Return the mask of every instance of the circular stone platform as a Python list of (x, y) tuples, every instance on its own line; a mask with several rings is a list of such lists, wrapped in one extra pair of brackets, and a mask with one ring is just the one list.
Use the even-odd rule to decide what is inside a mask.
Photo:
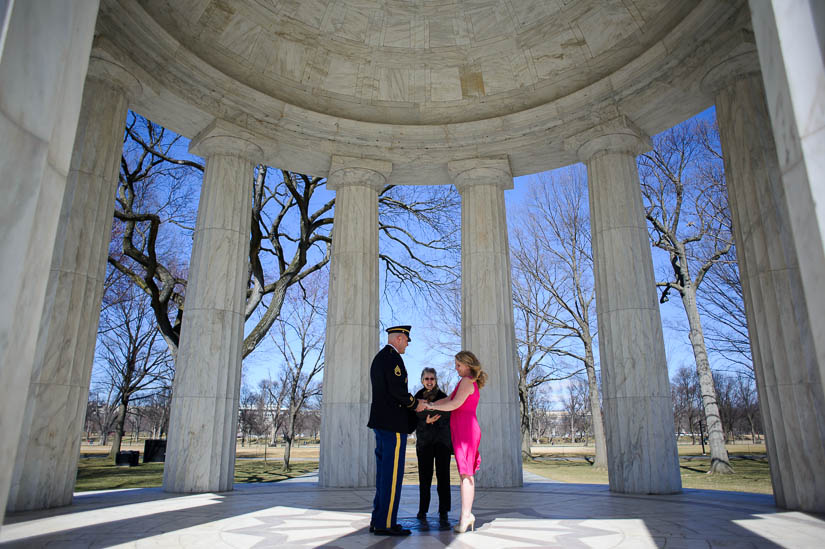
[[(803, 548), (819, 546), (825, 532), (824, 517), (776, 509), (773, 496), (689, 489), (680, 494), (665, 496), (631, 496), (610, 493), (605, 486), (530, 481), (534, 476), (526, 475), (524, 488), (477, 491), (475, 506), (476, 531), (455, 535), (451, 530), (429, 529), (414, 525), (418, 501), (417, 486), (404, 486), (398, 518), (415, 532), (409, 537), (391, 538), (368, 533), (373, 490), (320, 489), (312, 477), (271, 484), (236, 484), (234, 492), (191, 495), (171, 495), (154, 488), (77, 494), (71, 507), (9, 515), (0, 534), (2, 547), (99, 547), (125, 544), (136, 547), (330, 547), (349, 548), (401, 546), (406, 548), (455, 546), (498, 549), (508, 547), (620, 547), (637, 549), (651, 547), (720, 547), (733, 548), (778, 547)], [(460, 496), (455, 485), (450, 523), (456, 523)]]

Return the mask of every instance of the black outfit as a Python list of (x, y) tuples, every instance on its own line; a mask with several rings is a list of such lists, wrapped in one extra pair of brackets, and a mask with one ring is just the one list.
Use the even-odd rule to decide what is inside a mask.
[[(417, 413), (416, 442), (416, 450), (419, 473), (419, 491), (420, 495), (418, 517), (423, 517), (428, 512), (431, 496), (431, 489), (434, 461), (437, 481), (437, 489), (439, 500), (439, 515), (444, 520), (451, 507), (450, 476), (450, 458), (452, 451), (450, 428), (450, 412), (423, 411)], [(414, 399), (423, 399), (431, 402), (448, 397), (445, 393), (436, 387), (432, 392), (425, 389), (418, 390)], [(435, 423), (426, 424), (427, 415), (442, 415)]]
[(372, 398), (369, 418), (367, 426), (374, 429), (382, 429), (388, 431), (409, 434), (413, 432), (415, 426), (414, 419), (414, 413), (417, 403), (416, 399), (407, 390), (407, 372), (401, 355), (391, 345), (387, 345), (374, 357), (370, 371), (370, 377), (372, 389)]
[(407, 373), (401, 356), (391, 345), (387, 345), (374, 357), (370, 371), (372, 398), (368, 426), (374, 430), (376, 438), (376, 490), (373, 506), (371, 525), (376, 534), (389, 535), (408, 535), (410, 531), (402, 528), (397, 522), (397, 516), (404, 470), (404, 459), (407, 435), (413, 431), (416, 406), (417, 402), (407, 390)]

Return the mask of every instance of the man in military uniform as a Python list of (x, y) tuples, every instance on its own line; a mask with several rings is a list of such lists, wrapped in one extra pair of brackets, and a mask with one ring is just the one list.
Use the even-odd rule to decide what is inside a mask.
[(410, 341), (410, 325), (388, 327), (388, 343), (373, 359), (370, 371), (372, 397), (368, 427), (374, 429), (376, 440), (376, 491), (370, 529), (377, 535), (389, 535), (398, 536), (409, 535), (411, 531), (396, 523), (404, 470), (404, 463), (407, 437), (415, 427), (415, 412), (425, 409), (425, 401), (417, 401), (407, 389), (407, 372), (401, 357)]

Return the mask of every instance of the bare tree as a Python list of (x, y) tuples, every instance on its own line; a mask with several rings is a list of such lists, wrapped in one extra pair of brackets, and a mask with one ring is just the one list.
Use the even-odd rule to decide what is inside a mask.
[[(113, 240), (119, 244), (111, 250), (108, 261), (150, 296), (158, 325), (172, 353), (176, 356), (184, 307), (187, 270), (184, 248), (188, 248), (194, 222), (195, 199), (204, 166), (196, 160), (179, 156), (181, 138), (134, 114), (129, 115), (117, 195)], [(288, 289), (324, 267), (328, 262), (334, 198), (323, 198), (324, 179), (260, 166), (256, 170), (253, 186), (249, 265), (245, 317), (255, 320), (243, 343), (243, 357), (248, 356), (262, 341), (279, 316)], [(457, 272), (458, 233), (456, 215), (458, 196), (452, 187), (387, 187), (380, 192), (379, 204), (380, 229), (388, 244), (381, 257), (387, 275), (385, 288), (402, 287), (428, 301), (440, 289), (454, 280)]]
[(570, 431), (571, 443), (576, 443), (578, 433), (583, 431), (584, 423), (584, 415), (587, 405), (587, 386), (585, 381), (579, 377), (574, 377), (570, 381), (562, 394), (560, 401), (567, 416), (568, 423), (567, 428)]
[(696, 433), (699, 429), (701, 399), (698, 389), (695, 370), (683, 365), (675, 374), (671, 382), (671, 388), (674, 411), (674, 422), (678, 431), (684, 433), (690, 433), (692, 444), (696, 443)]
[(732, 249), (733, 241), (719, 142), (715, 126), (704, 122), (687, 121), (654, 138), (654, 149), (639, 158), (640, 175), (650, 238), (654, 246), (668, 253), (671, 270), (667, 280), (656, 283), (662, 290), (660, 301), (665, 303), (671, 290), (678, 292), (690, 327), (689, 338), (693, 349), (707, 426), (712, 461), (709, 473), (733, 473), (725, 446), (724, 434), (697, 302), (697, 292), (709, 270)]
[(280, 383), (284, 389), (284, 399), (283, 403), (286, 408), (283, 430), (285, 442), (284, 459), (284, 468), (287, 472), (290, 468), (290, 456), (298, 425), (298, 418), (308, 400), (320, 395), (322, 387), (320, 377), (324, 367), (325, 311), (327, 279), (326, 272), (321, 272), (310, 278), (305, 280), (301, 287), (295, 287), (287, 296), (284, 310), (270, 335), (282, 360)]
[(734, 365), (736, 370), (755, 380), (748, 329), (741, 282), (736, 257), (735, 245), (726, 256), (720, 259), (714, 267), (708, 271), (700, 291), (701, 299), (697, 301), (701, 314), (713, 321), (708, 326), (706, 339), (709, 349)]
[(546, 436), (552, 440), (556, 425), (555, 416), (552, 414), (553, 410), (553, 399), (547, 385), (540, 385), (532, 388), (529, 398), (530, 404), (530, 424), (533, 437), (537, 441)]
[(286, 386), (279, 380), (273, 380), (271, 376), (266, 379), (259, 380), (259, 390), (263, 396), (268, 416), (268, 422), (270, 429), (270, 438), (271, 444), (275, 445), (277, 438), (277, 434), (283, 427), (285, 415), (284, 408), (284, 402), (287, 395)]
[(757, 442), (757, 433), (761, 432), (759, 409), (755, 380), (753, 377), (741, 371), (736, 377), (735, 395), (736, 395), (737, 406), (742, 410), (742, 414), (746, 421), (749, 429), (752, 442)]
[(97, 431), (100, 436), (99, 444), (103, 446), (107, 445), (109, 433), (112, 431), (117, 411), (117, 404), (109, 404), (114, 401), (112, 394), (114, 390), (112, 386), (106, 386), (102, 383), (94, 383), (90, 390), (86, 415), (86, 424), (87, 438), (91, 439), (91, 432)]
[(152, 438), (162, 438), (168, 427), (171, 399), (171, 386), (163, 388), (144, 401), (143, 407), (143, 412), (149, 424), (149, 428)]
[(130, 402), (148, 397), (154, 392), (163, 390), (170, 384), (172, 368), (171, 358), (156, 326), (146, 298), (131, 286), (119, 292), (118, 297), (101, 315), (97, 353), (104, 385), (108, 386), (111, 399), (107, 404), (117, 409), (114, 425), (115, 436), (110, 453), (113, 458), (119, 452)]
[(716, 393), (720, 416), (720, 420), (723, 426), (726, 442), (732, 442), (735, 434), (736, 425), (738, 421), (741, 411), (737, 405), (735, 393), (735, 378), (720, 372), (713, 372), (714, 389)]
[[(595, 326), (595, 293), (590, 238), (590, 228), (585, 174), (581, 168), (570, 168), (562, 176), (551, 177), (543, 174), (531, 189), (531, 203), (516, 234), (514, 258), (516, 309), (525, 320), (529, 319), (535, 326), (532, 332), (542, 335), (538, 340), (545, 346), (533, 345), (542, 352), (577, 361), (586, 372), (589, 406), (593, 411), (592, 420), (595, 444), (594, 466), (605, 470), (607, 466), (606, 445), (594, 352)], [(573, 375), (582, 370), (568, 370), (566, 376)], [(522, 369), (529, 368), (529, 363), (523, 361)]]

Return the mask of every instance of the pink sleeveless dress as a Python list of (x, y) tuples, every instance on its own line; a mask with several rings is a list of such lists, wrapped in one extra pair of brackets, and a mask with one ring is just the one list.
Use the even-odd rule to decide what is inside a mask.
[[(476, 410), (479, 399), (479, 390), (477, 384), (473, 381), (473, 392), (460, 407), (451, 412), (450, 421), (451, 436), (458, 472), (465, 475), (474, 475), (478, 470), (481, 462), (479, 451), (481, 432), (476, 415)], [(455, 390), (451, 393), (451, 398), (455, 397), (458, 387), (458, 383)]]

